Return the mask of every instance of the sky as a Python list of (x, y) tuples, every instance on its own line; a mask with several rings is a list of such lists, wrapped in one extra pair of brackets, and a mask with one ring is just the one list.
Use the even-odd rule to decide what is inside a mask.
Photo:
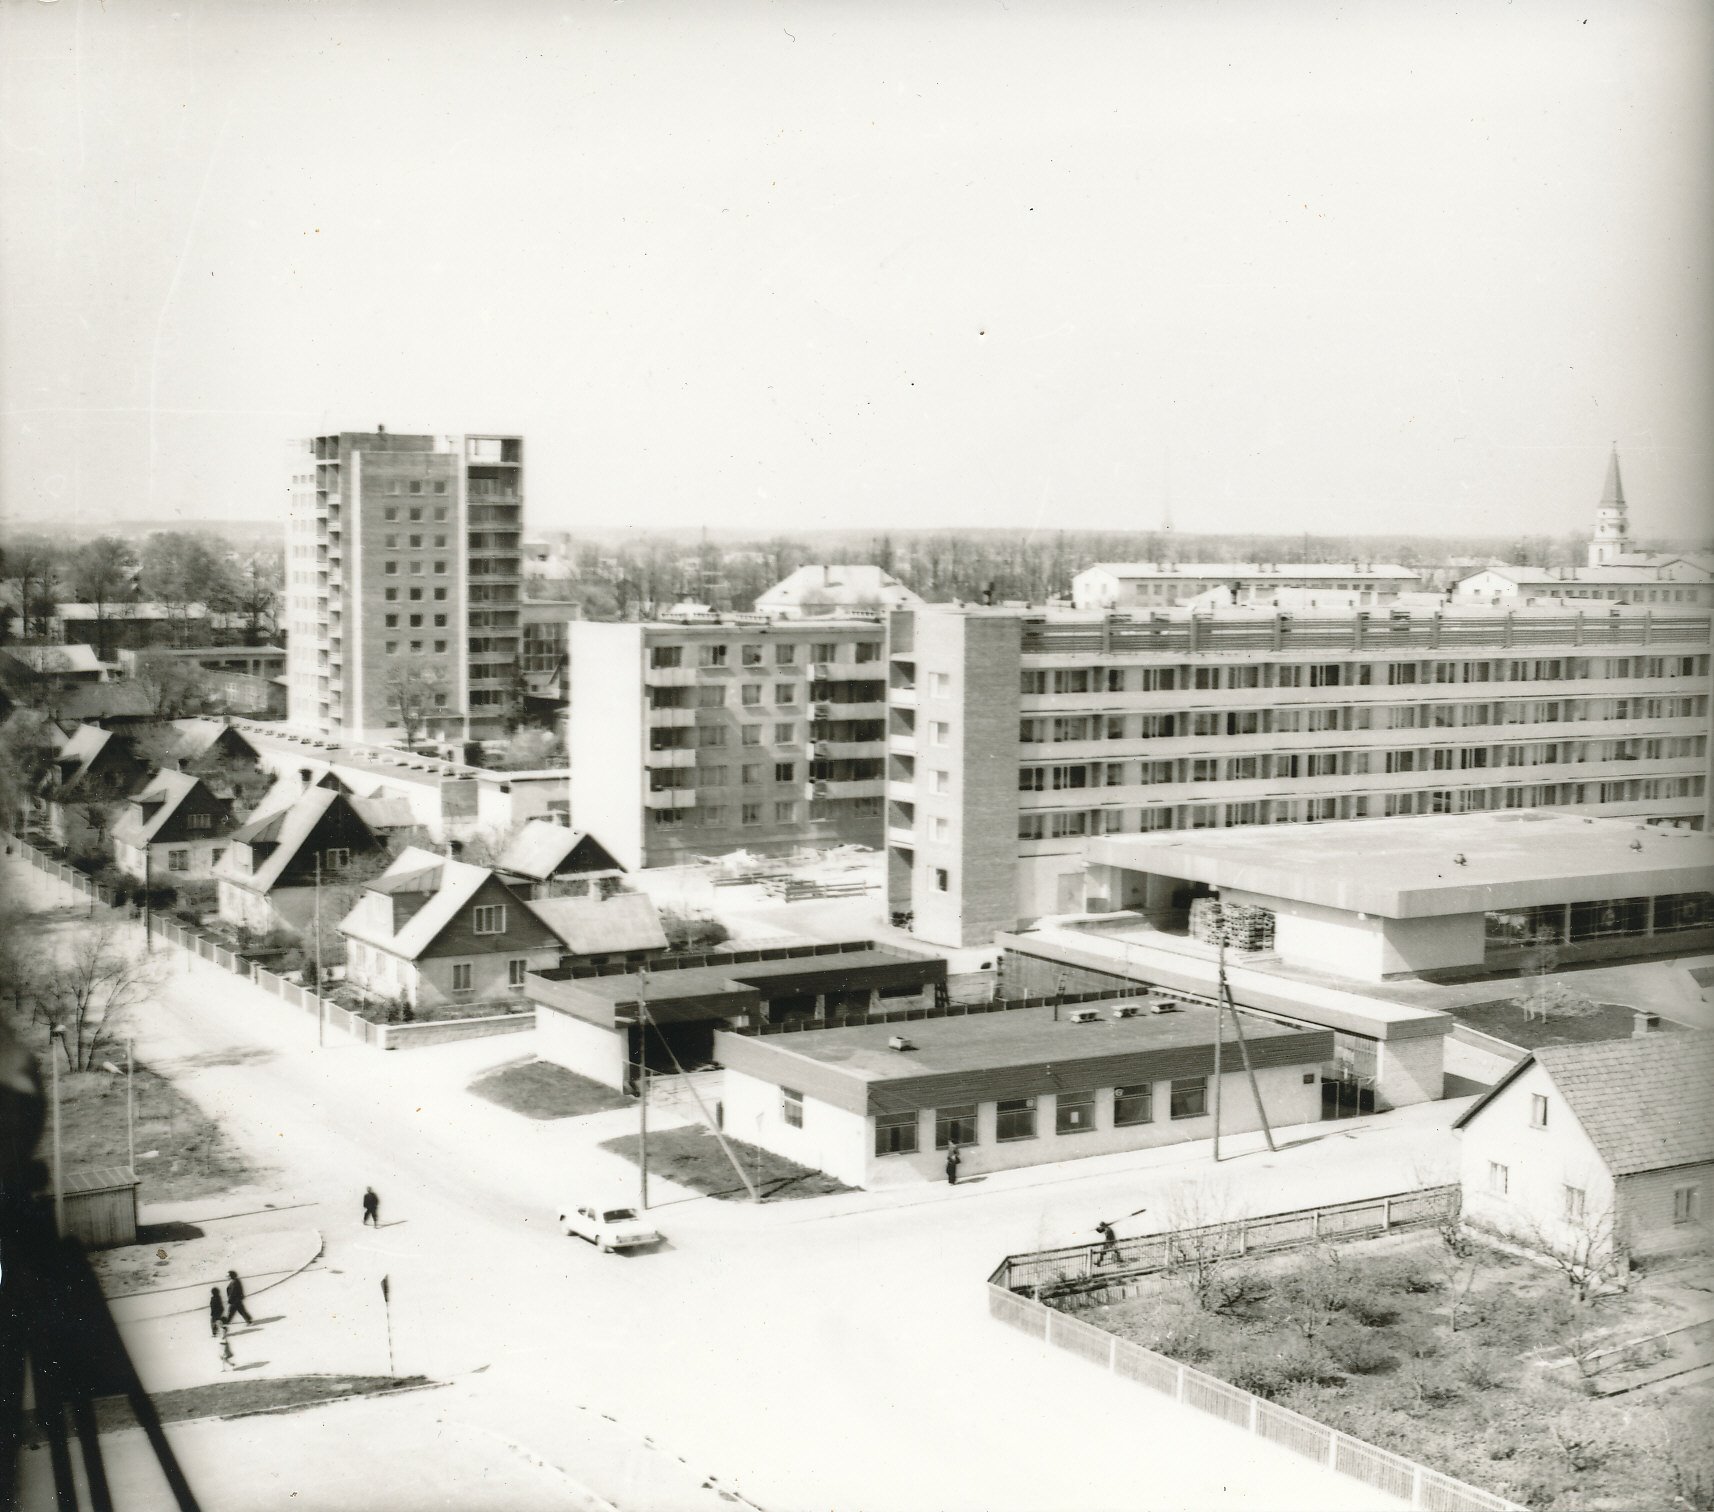
[(1499, 4), (877, 0), (860, 3), (237, 0), (9, 0), (0, 7), (0, 521), (283, 517), (286, 438), (324, 430), (501, 431), (525, 436), (527, 528), (1077, 527), (1235, 531), (1560, 533), (1585, 527), (1616, 442), (1639, 536), (1703, 537), (1714, 527), (1714, 7), (1690, 0)]

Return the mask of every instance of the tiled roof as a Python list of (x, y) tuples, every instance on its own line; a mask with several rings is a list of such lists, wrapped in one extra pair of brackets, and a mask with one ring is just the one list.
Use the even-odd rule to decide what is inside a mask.
[[(251, 873), (240, 869), (235, 845), (216, 867), (214, 875), (220, 879), (233, 881), (252, 891), (266, 893), (271, 890), (306, 842), (322, 817), (336, 803), (350, 804), (344, 795), (328, 788), (316, 787), (306, 791), (289, 807), (256, 817), (231, 835), (232, 841), (248, 845), (269, 841), (275, 842), (275, 848)], [(353, 823), (365, 829), (362, 819), (352, 811)]]
[(1613, 1175), (1618, 1176), (1714, 1160), (1714, 1035), (1651, 1035), (1629, 1040), (1539, 1047), (1533, 1056), (1553, 1081)]
[[(584, 831), (572, 829), (548, 820), (532, 819), (524, 824), (506, 845), (495, 864), (497, 870), (540, 881), (553, 877), (587, 836)], [(607, 856), (605, 865), (596, 869), (616, 869), (617, 863)]]
[[(154, 774), (143, 789), (132, 797), (130, 806), (113, 827), (113, 840), (138, 848), (151, 844), (162, 828), (201, 784), (194, 775), (177, 771), (159, 771)], [(155, 806), (151, 811), (148, 807), (152, 802)]]
[(493, 875), (487, 868), (457, 861), (418, 847), (407, 847), (367, 889), (376, 892), (420, 891), (425, 880), (434, 890), (428, 901), (392, 932), (371, 928), (363, 918), (362, 900), (340, 923), (340, 932), (412, 961), (436, 939)]
[(619, 894), (609, 898), (575, 897), (532, 899), (527, 906), (577, 956), (621, 954), (642, 950), (665, 949), (668, 941), (652, 901), (644, 894)]

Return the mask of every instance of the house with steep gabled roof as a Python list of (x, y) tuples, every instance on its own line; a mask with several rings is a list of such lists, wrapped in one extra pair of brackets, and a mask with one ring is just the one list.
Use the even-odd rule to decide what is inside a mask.
[(193, 773), (163, 770), (154, 774), (140, 791), (132, 795), (112, 830), (115, 864), (138, 880), (173, 883), (208, 880), (227, 849), (235, 823), (229, 802)]
[(126, 802), (147, 780), (150, 768), (123, 736), (88, 723), (72, 729), (43, 780), (40, 794), (45, 810), (46, 826), (52, 839), (74, 853), (106, 850), (111, 830)]
[(625, 869), (592, 835), (549, 820), (536, 819), (524, 823), (506, 844), (494, 864), (496, 870), (524, 895), (531, 898), (605, 896), (617, 889)]
[(1636, 1256), (1708, 1244), (1714, 1180), (1714, 1035), (1697, 1032), (1664, 1034), (1642, 1032), (1632, 1039), (1544, 1045), (1534, 1048), (1454, 1122), (1460, 1135), (1464, 1221), (1538, 1249), (1563, 1251), (1593, 1242)]
[(562, 942), (521, 895), (490, 869), (410, 846), (380, 875), (368, 883), (359, 901), (338, 924), (346, 943), (346, 982), (369, 997), (407, 1002), (414, 1009), (515, 998), (522, 1002), (526, 974), (558, 965)]
[(357, 812), (348, 796), (329, 787), (314, 787), (289, 804), (258, 815), (233, 833), (226, 854), (213, 871), (218, 887), (220, 917), (226, 923), (261, 935), (279, 928), (302, 934), (315, 914), (317, 890), (338, 889), (354, 870), (386, 858), (385, 845)]
[(540, 897), (527, 899), (530, 908), (562, 943), (562, 964), (587, 964), (593, 966), (642, 965), (670, 944), (653, 901), (643, 893), (620, 893), (604, 897), (599, 895)]

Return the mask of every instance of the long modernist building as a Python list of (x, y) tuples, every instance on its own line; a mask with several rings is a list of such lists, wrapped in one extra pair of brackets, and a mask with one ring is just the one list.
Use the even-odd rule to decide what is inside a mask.
[(423, 731), (479, 739), (505, 734), (518, 696), (521, 580), (522, 442), (518, 437), (406, 435), (379, 430), (322, 435), (297, 443), (290, 454), (286, 573), (288, 719), (296, 729), (357, 739), (394, 740), (403, 730), (399, 696), (421, 701)]
[(933, 605), (890, 617), (887, 835), (890, 907), (914, 914), (916, 932), (939, 945), (978, 945), (1023, 921), (1084, 909), (1086, 848), (1091, 837), (1342, 819), (1551, 807), (1700, 828), (1708, 823), (1710, 612), (1613, 605), (1594, 610), (1458, 607), (1288, 613), (1252, 608), (1128, 616)]
[(608, 849), (627, 868), (669, 865), (706, 853), (741, 849), (774, 853), (808, 843), (882, 843), (887, 663), (880, 617), (786, 619), (740, 614), (705, 614), (643, 623), (573, 623), (569, 626), (571, 704), (568, 733), (573, 821), (597, 826)]

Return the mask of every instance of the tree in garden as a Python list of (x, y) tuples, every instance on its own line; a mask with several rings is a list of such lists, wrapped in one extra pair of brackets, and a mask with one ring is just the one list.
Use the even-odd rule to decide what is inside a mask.
[(277, 630), (278, 604), (283, 585), (283, 561), (278, 548), (254, 552), (241, 567), (235, 578), (232, 609), (245, 621), (244, 636), (246, 645), (257, 646), (271, 640)]
[(121, 1027), (130, 1010), (147, 999), (159, 985), (163, 969), (161, 961), (145, 952), (143, 941), (109, 920), (80, 927), (48, 960), (38, 1002), (51, 1027), (63, 1031), (62, 1043), (70, 1070), (91, 1070), (102, 1050)]
[(49, 723), (45, 716), (33, 710), (19, 709), (0, 728), (0, 826), (16, 832), (29, 812), (35, 796), (51, 768), (55, 746), (50, 737)]
[(1584, 1190), (1566, 1187), (1567, 1210), (1558, 1223), (1549, 1224), (1533, 1219), (1524, 1227), (1525, 1239), (1529, 1247), (1552, 1264), (1565, 1278), (1576, 1302), (1585, 1305), (1613, 1287), (1628, 1271), (1628, 1257), (1618, 1217), (1611, 1205), (1591, 1211), (1586, 1209)]
[(118, 536), (102, 535), (81, 546), (71, 560), (70, 583), (77, 600), (92, 605), (95, 610), (96, 655), (103, 661), (111, 660), (113, 651), (109, 612), (115, 604), (131, 599), (138, 562), (136, 554), (128, 542)]
[(175, 644), (188, 645), (191, 608), (200, 605), (215, 613), (231, 605), (237, 596), (235, 576), (223, 544), (206, 536), (187, 532), (160, 532), (150, 537), (143, 548), (139, 569), (140, 586), (145, 597), (157, 601), (167, 612)]
[(442, 668), (434, 661), (421, 657), (397, 658), (386, 675), (385, 684), (388, 704), (397, 715), (407, 750), (413, 750), (432, 719), (444, 710), (448, 692), (448, 681)]
[(41, 637), (47, 634), (47, 620), (51, 617), (62, 586), (60, 553), (51, 543), (35, 540), (18, 542), (7, 551), (6, 574), (17, 581), (19, 592), (19, 633), (21, 638)]
[(1223, 1282), (1229, 1269), (1243, 1257), (1242, 1222), (1231, 1217), (1224, 1197), (1197, 1187), (1183, 1186), (1175, 1191), (1167, 1207), (1170, 1229), (1168, 1250), (1170, 1267), (1204, 1311), (1218, 1311), (1226, 1304)]
[(206, 672), (194, 663), (160, 652), (143, 652), (136, 657), (131, 680), (148, 698), (150, 714), (156, 719), (167, 720), (188, 716), (201, 711), (205, 700), (207, 685)]

